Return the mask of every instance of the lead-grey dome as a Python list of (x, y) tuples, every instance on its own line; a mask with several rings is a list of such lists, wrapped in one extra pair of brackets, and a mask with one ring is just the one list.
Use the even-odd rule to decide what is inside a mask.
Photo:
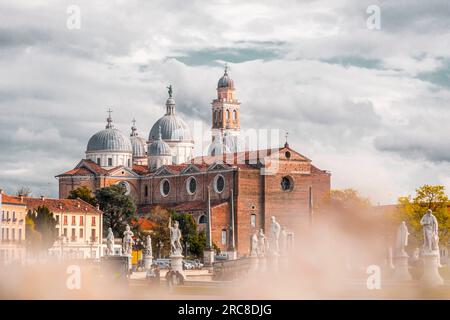
[(225, 67), (225, 71), (223, 76), (219, 79), (218, 84), (218, 88), (229, 88), (234, 89), (234, 82), (229, 76), (227, 71), (228, 69), (229, 68)]
[(175, 113), (175, 100), (171, 97), (169, 97), (166, 102), (166, 107), (167, 111), (165, 115), (158, 120), (153, 126), (150, 131), (149, 136), (149, 141), (153, 141), (157, 139), (159, 134), (159, 130), (161, 129), (161, 135), (163, 140), (172, 141), (192, 141), (191, 133), (189, 128), (182, 118), (178, 117)]
[(134, 137), (130, 137), (132, 147), (133, 157), (145, 157), (147, 154), (146, 140), (144, 138), (136, 136), (132, 136)]
[(98, 132), (93, 135), (89, 140), (86, 152), (103, 151), (107, 151), (132, 152), (132, 147), (130, 139), (124, 134), (120, 130), (113, 128), (111, 116), (107, 118), (108, 123), (105, 129)]
[(159, 131), (157, 140), (150, 144), (148, 148), (148, 152), (150, 156), (163, 156), (171, 155), (171, 151), (170, 147), (166, 142), (162, 140), (161, 136), (161, 132)]
[(135, 120), (133, 120), (133, 125), (131, 129), (132, 131), (130, 135), (130, 139), (132, 147), (133, 155), (133, 157), (145, 157), (147, 154), (147, 147), (146, 140), (138, 135), (137, 129), (135, 125)]

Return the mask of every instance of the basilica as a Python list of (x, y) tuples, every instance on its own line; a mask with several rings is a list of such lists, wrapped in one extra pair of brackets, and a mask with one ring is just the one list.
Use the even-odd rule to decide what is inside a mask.
[(59, 198), (66, 198), (72, 190), (84, 185), (93, 191), (100, 188), (116, 184), (122, 185), (136, 202), (140, 214), (148, 213), (156, 206), (192, 214), (201, 228), (207, 231), (209, 245), (215, 244), (224, 252), (234, 257), (248, 255), (251, 235), (260, 229), (266, 230), (273, 215), (293, 238), (293, 231), (308, 225), (312, 217), (313, 210), (319, 208), (329, 195), (331, 174), (314, 166), (310, 159), (291, 148), (287, 142), (283, 146), (261, 150), (242, 150), (239, 146), (240, 124), (240, 102), (236, 98), (234, 82), (226, 68), (217, 85), (217, 96), (211, 103), (212, 135), (207, 155), (195, 156), (192, 130), (176, 112), (176, 105), (171, 86), (167, 87), (169, 96), (166, 102), (166, 113), (152, 126), (147, 139), (140, 136), (134, 121), (129, 135), (115, 128), (110, 112), (105, 128), (92, 136), (88, 141), (85, 156), (73, 169), (59, 175)]

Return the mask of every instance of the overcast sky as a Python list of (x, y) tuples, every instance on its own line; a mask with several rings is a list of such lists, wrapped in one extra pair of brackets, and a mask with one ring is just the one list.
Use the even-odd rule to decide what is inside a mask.
[[(442, 184), (450, 189), (450, 105), (450, 6), (448, 0), (330, 1), (133, 1), (86, 1), (0, 0), (0, 186), (12, 193), (20, 186), (31, 186), (34, 195), (57, 196), (57, 181), (54, 176), (72, 168), (83, 156), (89, 136), (104, 128), (107, 108), (111, 106), (116, 127), (129, 134), (131, 118), (135, 117), (140, 134), (146, 138), (152, 125), (165, 112), (166, 84), (173, 83), (178, 112), (187, 122), (202, 121), (209, 126), (211, 101), (225, 62), (229, 64), (241, 104), (241, 128), (289, 130), (290, 146), (311, 158), (316, 166), (332, 171), (332, 188), (356, 188), (375, 203), (394, 203), (398, 196), (410, 194), (421, 184)], [(81, 11), (81, 29), (69, 29), (67, 7), (77, 5)], [(380, 30), (367, 27), (369, 5), (379, 5), (381, 15)]]

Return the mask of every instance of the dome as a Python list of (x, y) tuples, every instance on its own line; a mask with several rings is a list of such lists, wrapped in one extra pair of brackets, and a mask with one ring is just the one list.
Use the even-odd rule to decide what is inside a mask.
[(86, 152), (105, 151), (112, 151), (129, 152), (131, 153), (133, 149), (129, 138), (119, 130), (113, 127), (111, 117), (107, 118), (108, 123), (105, 129), (100, 131), (96, 133), (90, 138), (88, 143)]
[(186, 124), (182, 119), (175, 115), (165, 115), (156, 122), (153, 126), (150, 132), (149, 136), (149, 140), (153, 142), (158, 135), (159, 126), (161, 129), (162, 139), (170, 141), (176, 140), (179, 141), (192, 141), (190, 130)]
[(145, 157), (147, 153), (147, 148), (146, 141), (144, 138), (136, 136), (132, 136), (134, 137), (130, 137), (133, 153), (133, 157)]
[(161, 129), (161, 136), (163, 140), (172, 141), (192, 141), (191, 133), (189, 128), (182, 118), (178, 117), (175, 113), (175, 100), (171, 97), (169, 97), (166, 102), (166, 106), (167, 110), (166, 114), (155, 123), (151, 129), (149, 135), (149, 141), (154, 141), (158, 136)]
[(161, 131), (159, 131), (158, 135), (158, 139), (151, 143), (148, 148), (148, 152), (149, 156), (163, 156), (171, 155), (171, 151), (170, 147), (166, 142), (162, 140), (161, 135)]
[(227, 67), (225, 67), (225, 71), (223, 76), (219, 79), (218, 84), (218, 88), (229, 88), (234, 89), (234, 82), (229, 76), (227, 71)]
[(145, 157), (147, 154), (147, 147), (146, 140), (138, 135), (137, 129), (135, 126), (135, 120), (133, 120), (133, 125), (131, 129), (132, 131), (130, 135), (130, 139), (132, 147), (133, 155), (133, 157)]

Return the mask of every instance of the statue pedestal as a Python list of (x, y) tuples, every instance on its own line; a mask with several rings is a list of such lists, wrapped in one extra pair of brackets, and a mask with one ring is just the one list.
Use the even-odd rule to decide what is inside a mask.
[(153, 259), (154, 258), (150, 255), (149, 257), (149, 255), (145, 255), (144, 258), (144, 264), (145, 270), (150, 270), (152, 265)]
[(410, 258), (406, 255), (400, 255), (394, 257), (395, 269), (394, 267), (393, 279), (397, 281), (407, 281), (412, 280), (411, 274), (409, 273), (408, 262), (408, 258)]
[(173, 271), (177, 271), (181, 273), (185, 279), (185, 275), (183, 271), (183, 267), (182, 263), (183, 259), (183, 255), (179, 254), (172, 254), (168, 257), (171, 259), (171, 267)]
[(214, 258), (215, 254), (214, 250), (205, 250), (204, 253), (204, 265), (207, 266), (212, 266), (213, 262), (214, 262)]
[(431, 287), (435, 287), (443, 284), (443, 280), (439, 273), (438, 269), (439, 265), (439, 251), (435, 251), (430, 253), (426, 253), (422, 255), (424, 267), (424, 271), (420, 281), (423, 286)]

